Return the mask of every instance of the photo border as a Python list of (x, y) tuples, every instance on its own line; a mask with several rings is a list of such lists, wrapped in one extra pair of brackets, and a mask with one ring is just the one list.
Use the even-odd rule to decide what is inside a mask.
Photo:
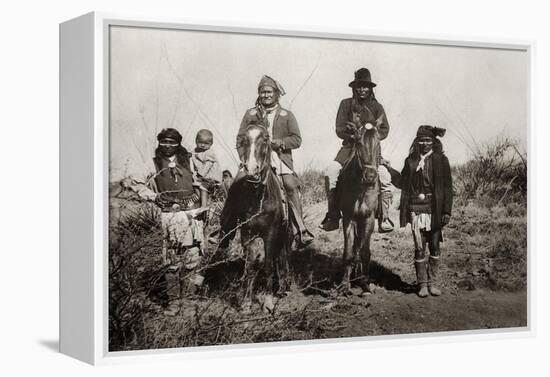
[[(94, 165), (94, 359), (96, 364), (109, 364), (165, 360), (200, 359), (214, 357), (227, 357), (264, 354), (337, 350), (361, 348), (411, 345), (533, 337), (535, 333), (534, 302), (534, 277), (533, 223), (535, 216), (532, 203), (536, 189), (532, 172), (535, 164), (532, 157), (534, 144), (533, 104), (534, 82), (533, 78), (535, 42), (528, 40), (461, 37), (433, 34), (379, 32), (367, 30), (303, 26), (244, 23), (133, 16), (94, 12)], [(527, 128), (528, 191), (527, 226), (528, 231), (527, 266), (527, 327), (390, 335), (263, 343), (188, 347), (134, 351), (108, 352), (108, 290), (109, 158), (109, 82), (109, 30), (110, 26), (119, 26), (262, 35), (364, 41), (387, 43), (412, 44), (525, 51), (528, 55), (527, 89)]]

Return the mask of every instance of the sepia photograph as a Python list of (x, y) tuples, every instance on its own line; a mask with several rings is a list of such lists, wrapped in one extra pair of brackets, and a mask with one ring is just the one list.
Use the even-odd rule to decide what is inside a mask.
[(527, 180), (530, 53), (520, 48), (459, 46), (429, 43), (310, 37), (110, 25), (108, 35), (109, 230), (108, 249), (108, 348), (110, 352), (188, 347), (448, 332), (470, 330), (527, 328), (528, 324)]

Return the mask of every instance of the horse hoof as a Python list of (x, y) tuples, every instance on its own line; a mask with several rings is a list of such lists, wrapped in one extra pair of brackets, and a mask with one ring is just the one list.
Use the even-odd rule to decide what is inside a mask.
[(360, 296), (363, 297), (365, 297), (375, 294), (375, 290), (364, 290), (361, 294)]
[(371, 283), (369, 283), (365, 288), (363, 294), (375, 294), (376, 290), (376, 288), (375, 284)]
[(271, 295), (265, 295), (263, 299), (262, 306), (263, 313), (270, 314), (274, 311), (275, 306), (273, 296)]
[(241, 312), (244, 314), (250, 314), (252, 311), (252, 302), (249, 300), (248, 300), (244, 302), (243, 303), (241, 306)]

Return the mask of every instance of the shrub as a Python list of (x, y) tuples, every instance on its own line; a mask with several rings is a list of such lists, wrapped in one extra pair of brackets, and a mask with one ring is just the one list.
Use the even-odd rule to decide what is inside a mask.
[(109, 350), (116, 350), (132, 349), (143, 343), (144, 330), (143, 321), (144, 306), (148, 305), (147, 296), (161, 297), (167, 293), (158, 290), (163, 273), (159, 270), (162, 240), (157, 210), (151, 205), (140, 205), (131, 209), (125, 208), (124, 214), (118, 218), (111, 218), (110, 227), (109, 266)]
[(458, 200), (464, 202), (470, 199), (478, 200), (487, 207), (503, 204), (516, 203), (525, 203), (527, 196), (527, 171), (526, 156), (518, 151), (517, 143), (507, 138), (500, 138), (481, 147), (471, 160), (453, 169), (455, 185), (454, 189)]
[(325, 184), (324, 172), (315, 168), (311, 164), (298, 175), (301, 184), (302, 200), (302, 205), (305, 206), (313, 205), (318, 203), (326, 201)]

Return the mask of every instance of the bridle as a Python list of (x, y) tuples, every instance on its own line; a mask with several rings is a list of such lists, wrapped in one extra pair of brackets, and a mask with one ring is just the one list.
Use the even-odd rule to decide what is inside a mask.
[[(258, 136), (264, 139), (265, 147), (265, 155), (262, 160), (258, 169), (260, 173), (257, 179), (255, 179), (247, 175), (246, 181), (255, 185), (261, 184), (263, 185), (267, 184), (268, 174), (271, 168), (271, 146), (269, 133), (265, 127), (261, 125), (250, 125), (246, 130), (246, 135), (253, 128), (259, 128), (262, 134)], [(244, 161), (243, 166), (244, 170), (248, 173), (247, 168), (246, 161)], [(249, 151), (244, 155), (248, 158)], [(250, 148), (250, 145), (247, 146)]]
[[(361, 185), (369, 187), (373, 187), (378, 179), (378, 157), (376, 156), (373, 157), (373, 163), (369, 163), (363, 160), (364, 149), (366, 149), (368, 145), (365, 145), (364, 139), (367, 132), (377, 132), (377, 130), (373, 125), (373, 129), (368, 129), (364, 126), (359, 127), (355, 134), (355, 139), (353, 145), (353, 153), (348, 161), (352, 161), (354, 156), (358, 157), (357, 158), (357, 162), (362, 173), (361, 176)], [(372, 176), (368, 176), (369, 171), (375, 172)], [(372, 154), (377, 151), (368, 151)]]

